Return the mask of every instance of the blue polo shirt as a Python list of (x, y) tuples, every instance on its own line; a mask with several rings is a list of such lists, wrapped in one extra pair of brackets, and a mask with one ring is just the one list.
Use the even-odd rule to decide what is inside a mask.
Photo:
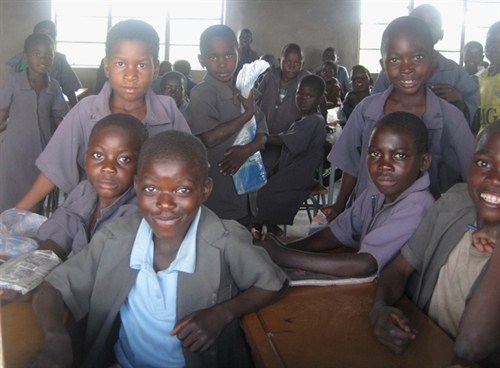
[(179, 272), (194, 273), (196, 261), (196, 236), (201, 210), (200, 209), (187, 232), (175, 258), (167, 269), (157, 272), (153, 268), (153, 259), (154, 249), (152, 229), (143, 218), (138, 230), (131, 253), (130, 267), (139, 270), (136, 281), (120, 310), (121, 324), (118, 341), (115, 345), (115, 354), (118, 362), (123, 368), (146, 367), (185, 367), (185, 362), (180, 341), (177, 337), (169, 335), (177, 320), (176, 315), (177, 281)]

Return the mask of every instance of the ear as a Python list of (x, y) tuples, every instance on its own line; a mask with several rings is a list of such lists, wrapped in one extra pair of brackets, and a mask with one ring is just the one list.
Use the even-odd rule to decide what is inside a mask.
[(198, 60), (200, 64), (203, 68), (206, 68), (206, 66), (204, 62), (203, 56), (200, 54), (198, 54)]
[(110, 62), (108, 58), (106, 57), (105, 56), (103, 63), (105, 76), (109, 79)]
[(380, 58), (379, 61), (380, 67), (381, 65), (381, 71), (382, 69), (385, 73), (384, 63), (383, 62), (383, 58)]
[(159, 74), (160, 64), (159, 60), (155, 60), (153, 64), (154, 66), (154, 72), (153, 79), (157, 79)]
[(207, 177), (204, 182), (203, 187), (203, 202), (205, 202), (209, 197), (212, 191), (213, 187), (213, 182), (212, 178), (208, 177)]
[(420, 171), (423, 172), (424, 172), (429, 169), (430, 165), (432, 161), (432, 155), (429, 153), (425, 153), (424, 155), (423, 153), (421, 160), (421, 164)]

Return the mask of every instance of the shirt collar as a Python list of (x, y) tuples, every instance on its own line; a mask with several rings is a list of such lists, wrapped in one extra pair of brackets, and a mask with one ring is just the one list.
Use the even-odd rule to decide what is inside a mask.
[[(160, 272), (166, 272), (179, 271), (187, 273), (194, 273), (196, 262), (196, 242), (197, 232), (201, 211), (201, 207), (192, 222), (181, 244), (175, 258), (167, 269)], [(142, 219), (141, 223), (138, 229), (133, 246), (130, 259), (130, 267), (134, 269), (140, 269), (146, 265), (153, 266), (153, 233), (152, 229), (145, 219)]]

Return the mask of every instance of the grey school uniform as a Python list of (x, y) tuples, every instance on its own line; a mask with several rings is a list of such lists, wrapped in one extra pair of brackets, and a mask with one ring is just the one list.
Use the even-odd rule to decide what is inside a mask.
[(0, 144), (0, 212), (12, 207), (18, 202), (30, 187), (39, 172), (35, 165), (36, 158), (44, 148), (51, 137), (56, 127), (51, 118), (56, 117), (63, 117), (68, 111), (68, 106), (64, 99), (59, 83), (54, 79), (48, 77), (48, 85), (37, 94), (28, 81), (27, 72), (7, 73), (5, 84), (0, 89), (0, 110), (9, 111), (7, 126), (3, 140)]

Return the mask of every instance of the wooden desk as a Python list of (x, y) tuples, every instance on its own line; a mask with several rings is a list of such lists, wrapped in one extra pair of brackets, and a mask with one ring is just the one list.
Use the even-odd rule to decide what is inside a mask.
[(247, 315), (243, 320), (244, 330), (252, 350), (257, 367), (262, 368), (303, 368), (307, 367), (318, 368), (368, 368), (413, 368), (445, 368), (461, 362), (452, 353), (452, 340), (436, 325), (406, 298), (399, 305), (419, 331), (418, 337), (402, 355), (396, 355), (377, 341), (373, 334), (369, 316), (372, 303), (374, 287), (372, 283), (359, 285), (311, 287), (291, 287), (282, 299), (258, 312)]

